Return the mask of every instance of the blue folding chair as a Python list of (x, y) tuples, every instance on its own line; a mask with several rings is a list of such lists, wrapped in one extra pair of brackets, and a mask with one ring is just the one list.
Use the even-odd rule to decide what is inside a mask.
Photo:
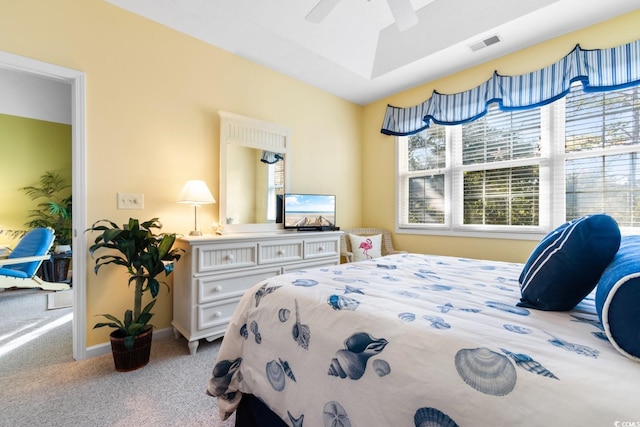
[(70, 285), (63, 283), (54, 283), (46, 282), (37, 277), (36, 273), (44, 260), (50, 259), (50, 250), (54, 240), (54, 231), (49, 228), (36, 228), (26, 233), (13, 250), (6, 258), (0, 260), (0, 288), (40, 288), (46, 290), (65, 290), (70, 289)]

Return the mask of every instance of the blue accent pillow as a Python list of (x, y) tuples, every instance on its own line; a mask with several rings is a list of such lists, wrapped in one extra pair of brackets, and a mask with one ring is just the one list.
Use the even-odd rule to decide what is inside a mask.
[(596, 307), (598, 315), (607, 336), (614, 347), (624, 355), (636, 361), (640, 361), (640, 236), (626, 236), (622, 238), (620, 249), (602, 275), (597, 285), (596, 292)]
[(605, 214), (594, 214), (571, 221), (560, 226), (546, 236), (532, 252), (519, 278), (521, 286), (521, 300), (518, 306), (550, 311), (569, 311), (594, 289), (603, 271), (611, 261), (618, 250), (621, 238), (620, 230), (614, 219)]

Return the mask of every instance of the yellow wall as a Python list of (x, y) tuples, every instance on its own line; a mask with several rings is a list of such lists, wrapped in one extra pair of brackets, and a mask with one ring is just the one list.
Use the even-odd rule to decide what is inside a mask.
[[(486, 79), (494, 69), (507, 74), (527, 71), (563, 56), (579, 41), (585, 47), (605, 47), (640, 38), (639, 13), (573, 34), (361, 107), (147, 20), (100, 0), (0, 0), (0, 50), (86, 72), (87, 80), (87, 192), (88, 224), (105, 217), (123, 223), (131, 215), (145, 220), (158, 215), (166, 227), (162, 230), (186, 233), (193, 227), (191, 207), (174, 203), (178, 193), (187, 179), (204, 179), (218, 199), (219, 129), (219, 109), (273, 122), (294, 129), (287, 159), (293, 192), (337, 194), (339, 226), (347, 227), (364, 225), (394, 229), (394, 159), (393, 138), (378, 133), (387, 103), (406, 107), (421, 102), (434, 88), (446, 92), (464, 90)], [(524, 260), (534, 242), (524, 242), (395, 235), (396, 246), (415, 252), (447, 253), (476, 257)], [(91, 330), (99, 312), (119, 315), (132, 304), (124, 273), (107, 269), (96, 277), (89, 267), (87, 279), (87, 345), (108, 342), (109, 329)], [(116, 192), (144, 192), (145, 208), (141, 211), (116, 210)], [(169, 327), (171, 318), (171, 296), (161, 291), (153, 323), (159, 328)], [(217, 221), (217, 205), (205, 205), (199, 209), (201, 225)]]
[[(2, 199), (0, 206), (0, 226), (7, 230), (26, 230), (25, 224), (28, 220), (28, 211), (37, 208), (37, 204), (42, 200), (33, 201), (18, 189), (27, 186), (37, 186), (41, 175), (46, 171), (57, 172), (71, 183), (71, 126), (63, 124), (8, 115), (0, 114), (0, 170), (2, 174), (0, 181), (0, 192)], [(13, 248), (18, 240), (9, 238), (6, 234), (0, 234), (0, 245), (8, 245)]]
[[(455, 93), (469, 89), (489, 79), (495, 70), (504, 75), (516, 75), (536, 70), (556, 61), (566, 55), (578, 44), (587, 49), (608, 48), (640, 39), (640, 10), (591, 27), (565, 35), (526, 49), (391, 96), (370, 104), (364, 108), (363, 128), (362, 207), (362, 223), (369, 227), (380, 227), (393, 230), (395, 222), (394, 212), (395, 186), (394, 143), (394, 137), (381, 134), (380, 130), (387, 104), (406, 108), (418, 104), (429, 97), (434, 90), (444, 93)], [(394, 234), (394, 243), (397, 248), (415, 252), (501, 260), (524, 263), (537, 242), (532, 241), (469, 238)]]
[[(0, 0), (0, 50), (86, 72), (87, 87), (87, 191), (88, 225), (104, 217), (123, 223), (131, 215), (145, 220), (158, 215), (164, 225), (163, 231), (186, 233), (193, 227), (192, 207), (174, 203), (182, 186), (187, 179), (204, 179), (218, 199), (219, 131), (218, 111), (223, 110), (273, 122), (293, 129), (288, 164), (291, 168), (291, 191), (301, 192), (336, 193), (340, 200), (358, 200), (360, 192), (360, 152), (362, 108), (344, 100), (147, 20), (100, 0)], [(99, 313), (111, 313), (120, 316), (132, 303), (124, 272), (106, 268), (97, 277), (92, 273), (92, 261), (87, 256), (89, 265), (87, 281), (87, 342), (89, 346), (108, 342), (109, 329), (92, 330)], [(116, 192), (144, 192), (144, 211), (116, 210)], [(171, 319), (171, 297), (163, 289), (155, 308), (154, 325), (159, 328), (169, 327)], [(340, 222), (357, 223), (360, 219), (359, 203), (345, 204), (338, 215)], [(199, 209), (201, 225), (217, 221), (217, 205), (205, 205)]]

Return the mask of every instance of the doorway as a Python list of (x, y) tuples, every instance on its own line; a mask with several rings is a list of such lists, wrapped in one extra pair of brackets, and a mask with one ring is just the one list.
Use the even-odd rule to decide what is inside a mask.
[(86, 91), (85, 74), (82, 72), (20, 56), (0, 51), (0, 68), (28, 74), (34, 77), (49, 79), (69, 84), (71, 89), (72, 162), (73, 234), (73, 244), (74, 252), (80, 254), (72, 258), (73, 282), (73, 320), (72, 324), (73, 356), (74, 360), (81, 360), (87, 358), (86, 338), (86, 280), (87, 274), (86, 257), (87, 245), (83, 232), (86, 228), (86, 106)]

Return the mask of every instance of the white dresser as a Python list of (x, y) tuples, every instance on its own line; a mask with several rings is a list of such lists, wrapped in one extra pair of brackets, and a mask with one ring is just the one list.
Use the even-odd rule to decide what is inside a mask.
[(293, 271), (330, 265), (340, 264), (340, 231), (310, 232), (282, 231), (259, 233), (242, 233), (223, 235), (188, 236), (176, 239), (176, 246), (185, 249), (185, 254), (175, 265), (173, 295), (173, 326), (176, 337), (183, 335), (188, 341), (190, 353), (195, 355), (200, 339), (206, 338), (209, 342), (223, 336), (239, 300), (246, 290), (266, 278)]

